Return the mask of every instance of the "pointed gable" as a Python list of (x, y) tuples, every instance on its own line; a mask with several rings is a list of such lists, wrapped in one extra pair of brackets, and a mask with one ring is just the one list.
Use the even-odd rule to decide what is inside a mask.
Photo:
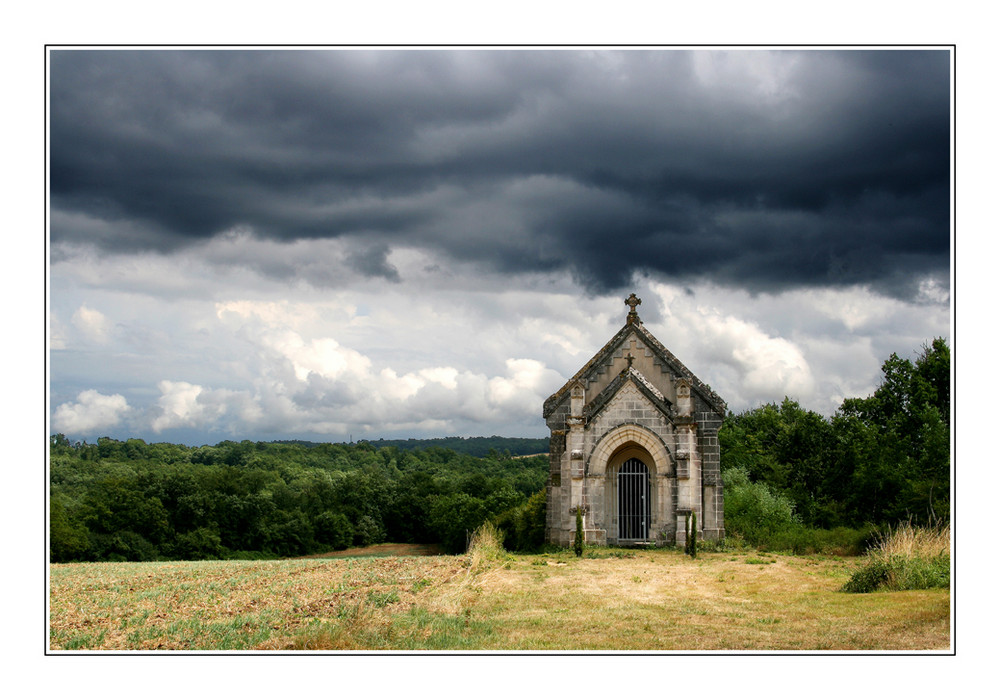
[(727, 409), (723, 400), (687, 368), (642, 325), (635, 308), (643, 302), (633, 293), (624, 302), (630, 308), (625, 325), (571, 378), (545, 401), (542, 414), (551, 431), (549, 456), (550, 470), (546, 494), (546, 541), (566, 547), (577, 538), (582, 523), (585, 541), (603, 545), (648, 542), (676, 545), (694, 523), (697, 537), (715, 541), (725, 536), (719, 431)]
[(644, 397), (653, 408), (668, 416), (676, 415), (676, 411), (671, 402), (654, 386), (634, 368), (630, 368), (615, 377), (592, 401), (585, 406), (583, 414), (586, 422), (589, 423), (598, 416), (614, 397), (618, 396), (627, 385), (632, 385), (639, 396)]
[[(586, 387), (602, 379), (617, 358), (623, 358), (626, 345), (631, 346), (633, 339), (643, 346), (652, 357), (653, 364), (663, 373), (687, 380), (693, 392), (721, 417), (726, 415), (726, 404), (712, 389), (697, 377), (644, 327), (637, 317), (632, 318), (630, 313), (630, 319), (579, 371), (545, 401), (542, 415), (546, 419), (564, 403), (568, 401), (570, 388), (578, 383)], [(619, 380), (615, 377), (607, 377), (607, 383), (589, 403), (594, 404), (602, 394)], [(636, 372), (641, 381), (655, 390), (656, 381)]]

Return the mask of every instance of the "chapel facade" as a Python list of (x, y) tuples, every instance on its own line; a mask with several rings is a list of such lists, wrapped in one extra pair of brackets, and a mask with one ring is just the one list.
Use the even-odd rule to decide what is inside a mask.
[(575, 537), (577, 508), (581, 509), (586, 543), (602, 545), (683, 544), (687, 517), (694, 512), (698, 539), (717, 540), (724, 536), (723, 503), (718, 430), (726, 414), (726, 403), (707, 385), (697, 378), (643, 326), (635, 309), (642, 301), (633, 294), (624, 302), (629, 308), (625, 324), (591, 360), (544, 403), (543, 416), (550, 430), (550, 472), (547, 489), (546, 541), (569, 547)]

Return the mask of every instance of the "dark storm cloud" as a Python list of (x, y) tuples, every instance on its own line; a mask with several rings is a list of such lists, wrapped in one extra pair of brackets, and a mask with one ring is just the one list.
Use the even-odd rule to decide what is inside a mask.
[(947, 279), (949, 264), (949, 55), (946, 51), (742, 52), (540, 52), (56, 51), (51, 54), (51, 176), (53, 241), (86, 241), (109, 250), (172, 249), (240, 227), (262, 237), (281, 239), (344, 237), (359, 243), (350, 258), (365, 275), (399, 279), (386, 255), (401, 244), (480, 264), (495, 271), (567, 270), (593, 291), (625, 286), (636, 271), (757, 288), (867, 283), (899, 296), (910, 296), (920, 275)]

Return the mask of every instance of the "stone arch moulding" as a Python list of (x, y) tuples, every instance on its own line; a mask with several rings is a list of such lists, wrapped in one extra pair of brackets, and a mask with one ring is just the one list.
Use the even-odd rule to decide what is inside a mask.
[(593, 477), (604, 476), (610, 459), (618, 449), (631, 444), (637, 445), (646, 450), (654, 460), (656, 476), (667, 476), (673, 460), (668, 449), (661, 438), (655, 433), (647, 428), (633, 423), (626, 423), (611, 429), (598, 441), (587, 462), (586, 475)]

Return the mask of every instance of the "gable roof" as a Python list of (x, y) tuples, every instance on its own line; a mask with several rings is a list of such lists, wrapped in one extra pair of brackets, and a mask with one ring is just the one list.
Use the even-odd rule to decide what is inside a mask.
[(632, 332), (650, 349), (656, 359), (653, 361), (689, 382), (692, 390), (723, 418), (726, 414), (726, 403), (706, 384), (699, 379), (678, 359), (668, 350), (637, 320), (626, 324), (571, 378), (545, 401), (543, 407), (543, 417), (547, 418), (567, 396), (571, 387), (596, 371), (603, 364), (609, 364), (617, 348), (621, 345)]
[(631, 382), (641, 394), (645, 396), (656, 408), (666, 415), (671, 416), (676, 415), (676, 409), (670, 401), (637, 370), (632, 366), (620, 373), (588, 404), (584, 408), (584, 419), (588, 423), (598, 416), (612, 399), (626, 383)]

